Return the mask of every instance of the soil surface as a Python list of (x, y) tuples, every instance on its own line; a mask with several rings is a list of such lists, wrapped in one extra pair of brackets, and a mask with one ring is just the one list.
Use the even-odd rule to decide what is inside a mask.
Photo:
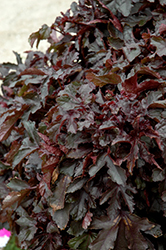
[[(11, 62), (15, 63), (16, 61), (14, 53), (11, 51), (15, 51), (20, 54), (24, 59), (27, 55), (23, 51), (32, 50), (28, 42), (28, 38), (30, 34), (39, 30), (44, 23), (50, 26), (54, 22), (56, 17), (61, 15), (60, 13), (61, 11), (65, 13), (70, 7), (70, 4), (75, 0), (41, 0), (37, 1), (33, 0), (0, 0), (0, 63), (5, 62)], [(46, 41), (41, 41), (41, 44), (39, 46), (39, 50), (44, 51), (48, 46)], [(33, 50), (36, 50), (36, 47), (34, 45)]]

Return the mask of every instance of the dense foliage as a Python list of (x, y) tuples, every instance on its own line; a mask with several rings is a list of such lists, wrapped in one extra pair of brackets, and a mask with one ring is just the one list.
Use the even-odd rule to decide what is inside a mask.
[(36, 42), (37, 46), (42, 39), (48, 39), (50, 45), (46, 53), (34, 51), (27, 51), (27, 57), (24, 63), (16, 52), (17, 64), (5, 63), (0, 66), (3, 94), (0, 98), (0, 197), (1, 204), (0, 217), (1, 224), (8, 222), (11, 230), (17, 234), (18, 244), (23, 249), (57, 249), (106, 250), (111, 249), (136, 250), (157, 249), (164, 250), (166, 245), (166, 100), (166, 9), (165, 0), (80, 0), (78, 4), (73, 2), (69, 11), (56, 19), (52, 26), (43, 25), (39, 31), (32, 34), (29, 39), (31, 46)]

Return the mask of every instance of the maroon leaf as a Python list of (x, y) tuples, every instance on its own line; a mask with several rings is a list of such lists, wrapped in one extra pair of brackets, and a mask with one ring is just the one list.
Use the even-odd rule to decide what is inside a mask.
[(137, 78), (137, 74), (135, 74), (135, 75), (126, 80), (122, 83), (122, 85), (126, 92), (131, 93), (135, 93), (135, 91), (136, 91), (138, 87)]
[(151, 37), (151, 35), (149, 31), (148, 33), (144, 33), (143, 32), (142, 37), (145, 41), (146, 43)]
[(94, 20), (87, 22), (80, 22), (80, 24), (87, 25), (88, 25), (88, 26), (92, 24), (103, 23), (107, 23), (110, 21), (106, 20), (98, 19), (94, 19)]
[(110, 220), (109, 221), (107, 217), (102, 217), (99, 219), (95, 219), (90, 227), (95, 229), (99, 229), (103, 228), (104, 229), (100, 231), (96, 239), (91, 243), (90, 248), (90, 249), (94, 250), (97, 249), (108, 250), (111, 248), (113, 249), (114, 247), (118, 232), (119, 223), (121, 220), (120, 216), (118, 215), (115, 217)]
[(88, 205), (87, 203), (89, 195), (84, 191), (81, 190), (79, 196), (80, 197), (76, 197), (75, 204), (72, 209), (70, 213), (71, 214), (73, 219), (76, 221), (82, 220), (85, 216), (88, 209), (87, 210)]
[(148, 90), (157, 88), (164, 82), (154, 80), (150, 80), (144, 81), (139, 84), (137, 82), (137, 74), (135, 74), (135, 75), (126, 80), (122, 84), (123, 87), (125, 91), (129, 93), (138, 94), (142, 92), (143, 91), (144, 91)]
[(118, 233), (118, 228), (119, 227), (115, 226), (109, 229), (103, 230), (98, 234), (97, 238), (93, 241), (89, 247), (92, 250), (100, 249), (101, 250), (106, 250), (113, 249), (115, 245), (115, 243)]
[(52, 168), (56, 168), (57, 166), (58, 161), (59, 163), (59, 157), (53, 156), (51, 156), (43, 165), (42, 167), (42, 171), (43, 173), (47, 173), (48, 170)]
[(121, 24), (117, 17), (114, 15), (113, 15), (112, 11), (111, 13), (112, 19), (109, 19), (113, 24), (115, 27), (116, 28), (121, 32), (123, 32), (123, 29)]
[(71, 112), (64, 114), (63, 118), (63, 122), (66, 121), (67, 123), (67, 127), (66, 125), (68, 132), (74, 133), (72, 134), (76, 134), (77, 130), (77, 124), (75, 120), (75, 119), (80, 117), (80, 114), (77, 112)]
[(19, 233), (19, 243), (24, 242), (26, 240), (31, 240), (33, 239), (35, 234), (37, 230), (37, 221), (33, 218), (29, 216), (25, 209), (22, 208), (18, 209), (19, 220), (18, 218), (16, 221), (17, 225), (21, 226), (22, 228), (22, 229)]
[(161, 35), (166, 32), (166, 24), (162, 23), (159, 28), (159, 31), (160, 35)]
[(60, 228), (62, 230), (64, 230), (67, 226), (69, 219), (70, 213), (69, 215), (71, 208), (71, 204), (66, 204), (66, 206), (62, 209), (56, 211), (52, 210), (51, 215), (54, 222), (55, 220), (55, 222), (59, 229)]
[(127, 46), (124, 46), (123, 49), (125, 55), (129, 62), (131, 62), (140, 55), (141, 51), (139, 45), (135, 43), (133, 43)]
[(140, 75), (146, 75), (159, 79), (161, 78), (159, 73), (154, 71), (147, 67), (141, 67), (138, 71), (137, 73)]
[(83, 122), (83, 118), (82, 116), (82, 121), (77, 123), (78, 125), (78, 130), (81, 131), (82, 131), (84, 127), (87, 128), (88, 128), (92, 125), (94, 124), (94, 113), (95, 112), (91, 111), (89, 113), (84, 116), (84, 120)]
[(60, 157), (62, 154), (61, 150), (57, 147), (52, 146), (45, 143), (40, 143), (40, 144), (42, 147), (41, 151), (44, 152), (46, 152), (48, 154), (52, 154), (58, 156), (56, 157)]
[(160, 101), (153, 102), (153, 103), (149, 105), (149, 108), (166, 108), (166, 100), (158, 100)]
[(127, 240), (125, 236), (125, 225), (123, 220), (121, 220), (119, 224), (119, 229), (117, 238), (114, 249), (117, 250), (122, 249), (127, 250), (128, 248), (128, 244)]
[(51, 145), (52, 143), (49, 138), (45, 135), (39, 132), (38, 133), (39, 136), (46, 144)]
[(87, 229), (90, 224), (91, 223), (93, 214), (92, 213), (88, 211), (85, 216), (82, 223), (82, 227), (85, 229)]
[(164, 202), (166, 202), (166, 191), (163, 192), (161, 197)]
[(131, 175), (135, 166), (135, 163), (138, 158), (139, 147), (138, 146), (138, 142), (139, 141), (135, 140), (132, 145), (131, 148), (130, 153), (127, 157), (127, 167), (129, 171), (129, 172)]
[(114, 26), (121, 32), (123, 32), (123, 29), (120, 22), (116, 16), (114, 15), (110, 9), (105, 6), (107, 5), (104, 5), (102, 1), (98, 0), (99, 2), (102, 6), (102, 7), (106, 9), (110, 12), (112, 19), (109, 20), (114, 24)]
[(10, 116), (10, 112), (9, 114), (5, 120), (1, 125), (0, 132), (0, 141), (6, 140), (10, 134), (12, 129), (13, 129), (13, 127), (16, 122), (24, 113), (27, 108), (27, 105), (23, 105), (21, 110), (17, 111), (19, 110), (14, 110), (14, 115), (12, 112)]
[(163, 170), (161, 170), (157, 168), (158, 169), (154, 169), (153, 172), (152, 177), (154, 182), (161, 181), (163, 181), (165, 178), (165, 169)]
[(136, 190), (133, 188), (127, 187), (123, 188), (125, 187), (119, 187), (119, 189), (122, 195), (124, 200), (125, 200), (125, 202), (128, 207), (130, 212), (133, 213), (134, 209), (134, 205), (135, 205), (133, 197), (133, 195), (128, 194), (127, 191), (129, 191), (133, 193), (136, 193)]
[(8, 163), (11, 163), (12, 162), (14, 157), (18, 152), (21, 145), (18, 141), (13, 141), (11, 145), (10, 151), (6, 154), (5, 158)]
[(129, 16), (132, 6), (132, 1), (130, 0), (125, 1), (125, 2), (122, 0), (121, 0), (117, 2), (117, 6), (118, 10), (122, 13), (122, 15), (127, 17), (128, 16)]
[[(123, 219), (126, 226), (125, 235), (127, 239), (129, 249), (131, 249), (146, 250), (148, 247), (148, 241), (146, 240), (145, 239), (141, 233), (142, 232), (140, 231), (145, 232), (152, 229), (154, 226), (154, 224), (153, 224), (146, 219), (137, 217), (136, 215), (131, 215), (127, 214), (129, 215), (125, 215)], [(135, 237), (135, 235), (138, 235), (138, 237)]]
[(156, 125), (156, 129), (158, 132), (160, 136), (161, 143), (162, 157), (163, 157), (165, 164), (166, 162), (166, 135), (165, 137), (166, 133), (166, 127), (165, 120), (164, 118), (161, 122)]
[(28, 189), (29, 188), (30, 189), (31, 188), (28, 183), (20, 179), (16, 178), (12, 179), (11, 179), (7, 186), (13, 190), (16, 191), (20, 191), (24, 189)]
[[(154, 226), (154, 224), (153, 224), (146, 219), (143, 219), (125, 212), (124, 211), (122, 215), (117, 215), (113, 219), (108, 221), (106, 216), (99, 219), (95, 219), (92, 224), (91, 227), (97, 229), (102, 229), (99, 233), (96, 239), (91, 243), (90, 248), (91, 250), (96, 249), (109, 250), (111, 247), (113, 250), (117, 239), (117, 236), (120, 237), (124, 238), (124, 230), (121, 230), (121, 225), (125, 226), (125, 236), (127, 240), (127, 244), (130, 249), (146, 250), (148, 246), (148, 242), (143, 236), (140, 231), (147, 232), (145, 231), (151, 230)], [(139, 238), (135, 237), (135, 235), (139, 235)], [(120, 235), (121, 231), (122, 235)], [(119, 230), (119, 234), (118, 233)]]
[(145, 160), (147, 162), (151, 164), (157, 165), (156, 166), (157, 168), (161, 170), (163, 169), (159, 166), (159, 165), (155, 160), (153, 156), (148, 150), (145, 144), (144, 143), (140, 143), (139, 146), (139, 150), (141, 158)]
[(11, 208), (14, 204), (14, 209), (16, 209), (20, 204), (27, 195), (28, 197), (29, 192), (30, 194), (31, 189), (27, 188), (29, 189), (24, 189), (20, 191), (13, 191), (8, 194), (3, 201), (3, 205), (2, 207), (3, 209), (7, 208)]
[(47, 39), (50, 35), (51, 30), (50, 27), (48, 27), (45, 23), (39, 30), (39, 31), (32, 33), (29, 38), (29, 42), (31, 46), (31, 48), (36, 40), (37, 40), (36, 48), (37, 46), (37, 49), (40, 41), (40, 40)]
[(121, 77), (118, 75), (114, 73), (107, 74), (105, 75), (99, 76), (91, 72), (89, 72), (86, 76), (87, 79), (92, 82), (97, 86), (101, 87), (107, 84), (111, 84), (116, 85), (120, 83), (121, 81)]
[(141, 92), (146, 90), (155, 89), (162, 85), (163, 82), (159, 81), (152, 80), (148, 80), (146, 81), (145, 81), (138, 85), (137, 93)]
[(1, 183), (0, 186), (0, 199), (4, 199), (9, 193), (10, 191), (9, 190), (4, 183)]
[[(118, 201), (118, 193), (119, 191), (117, 186), (113, 187), (110, 187), (112, 188), (105, 190), (107, 191), (103, 193), (101, 199), (100, 198), (100, 203), (101, 205), (105, 203), (106, 201), (110, 199), (115, 198), (116, 201)], [(111, 201), (111, 205), (115, 203)], [(117, 210), (118, 209), (115, 209), (116, 212)], [(116, 207), (116, 204), (115, 207), (117, 208), (118, 206)]]
[(161, 57), (165, 55), (166, 55), (166, 40), (164, 38), (155, 36), (151, 38), (151, 42), (153, 46), (154, 45), (157, 49), (156, 48), (156, 53)]
[(125, 186), (126, 184), (126, 179), (127, 181), (126, 174), (125, 170), (118, 166), (115, 166), (110, 157), (108, 155), (107, 157), (106, 155), (105, 160), (107, 163), (108, 170), (108, 174), (109, 174), (113, 182), (114, 182), (120, 185)]
[(25, 75), (46, 75), (42, 70), (35, 68), (28, 68), (26, 69), (20, 73), (20, 76)]
[(100, 155), (99, 156), (97, 159), (96, 163), (92, 166), (91, 167), (89, 171), (89, 175), (92, 177), (93, 176), (99, 171), (100, 171), (100, 169), (104, 166), (106, 162), (105, 157), (106, 159), (106, 153), (104, 153)]
[(28, 134), (30, 141), (36, 145), (37, 146), (39, 146), (39, 137), (36, 129), (36, 125), (35, 122), (27, 121), (23, 121), (23, 123), (24, 127)]
[(59, 157), (55, 156), (50, 156), (52, 157), (48, 157), (50, 158), (43, 164), (42, 169), (43, 175), (44, 173), (43, 179), (47, 185), (50, 190), (50, 184), (53, 174), (54, 171), (57, 167), (57, 165), (59, 161)]
[(66, 190), (71, 181), (71, 177), (67, 176), (64, 176), (59, 182), (53, 194), (53, 197), (50, 198), (50, 206), (52, 207), (53, 211), (56, 211), (60, 209), (63, 209), (64, 207), (65, 200)]
[(48, 188), (48, 184), (43, 180), (41, 180), (38, 186), (39, 192), (39, 193), (42, 197), (46, 198), (46, 199), (52, 195), (52, 193), (50, 189)]
[(73, 158), (77, 159), (81, 158), (85, 156), (89, 153), (91, 152), (91, 148), (84, 146), (80, 147), (80, 148), (75, 150), (71, 150), (67, 155), (69, 158)]
[(39, 148), (35, 145), (30, 145), (31, 144), (27, 145), (24, 146), (23, 144), (19, 149), (18, 152), (14, 155), (13, 162), (13, 167), (17, 166), (18, 164), (28, 156), (36, 151)]
[(74, 193), (76, 191), (80, 190), (84, 185), (87, 181), (87, 178), (83, 178), (79, 179), (81, 178), (77, 178), (71, 183), (70, 184), (67, 190), (67, 193)]
[(109, 207), (107, 209), (107, 213), (110, 219), (111, 218), (113, 217), (114, 219), (117, 213), (118, 210), (119, 212), (121, 208), (120, 201), (118, 195), (119, 195), (119, 191), (118, 188), (115, 188), (115, 192), (114, 193), (112, 197), (111, 195), (111, 200), (109, 202)]

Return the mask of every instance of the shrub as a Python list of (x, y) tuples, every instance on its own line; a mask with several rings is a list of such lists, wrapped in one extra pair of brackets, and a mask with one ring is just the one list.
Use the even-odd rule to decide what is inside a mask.
[(52, 26), (43, 25), (40, 30), (32, 34), (29, 39), (31, 46), (36, 42), (37, 47), (41, 39), (47, 39), (50, 44), (46, 53), (34, 51), (28, 51), (25, 63), (16, 52), (17, 64), (5, 63), (0, 66), (3, 95), (0, 99), (0, 154), (1, 158), (0, 167), (0, 190), (1, 210), (0, 215), (1, 225), (8, 221), (11, 230), (17, 234), (18, 244), (22, 249), (77, 249), (86, 250), (131, 249), (135, 250), (158, 249), (163, 249), (166, 244), (166, 166), (166, 81), (166, 22), (165, 18), (166, 8), (164, 0), (126, 0), (80, 0), (78, 4), (73, 2), (69, 11), (56, 19)]

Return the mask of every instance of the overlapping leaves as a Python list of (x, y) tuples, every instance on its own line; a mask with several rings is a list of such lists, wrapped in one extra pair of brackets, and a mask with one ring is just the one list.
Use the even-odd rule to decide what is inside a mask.
[(165, 1), (137, 1), (81, 0), (71, 4), (71, 10), (56, 19), (52, 26), (43, 25), (39, 31), (33, 33), (29, 39), (31, 46), (35, 43), (47, 39), (50, 45), (46, 53), (31, 51), (27, 53), (27, 57), (24, 64), (19, 55), (15, 52), (17, 64), (4, 63), (0, 68), (0, 77), (3, 81), (2, 89), (3, 95), (0, 99), (0, 199), (1, 205), (0, 218), (3, 223), (8, 220), (11, 227), (15, 229), (20, 247), (30, 249), (92, 249), (99, 250), (116, 249), (153, 249), (165, 246), (165, 222), (164, 218), (166, 214), (165, 204), (166, 200), (165, 165), (166, 159), (166, 128), (165, 46), (166, 25), (164, 16), (165, 8)]

